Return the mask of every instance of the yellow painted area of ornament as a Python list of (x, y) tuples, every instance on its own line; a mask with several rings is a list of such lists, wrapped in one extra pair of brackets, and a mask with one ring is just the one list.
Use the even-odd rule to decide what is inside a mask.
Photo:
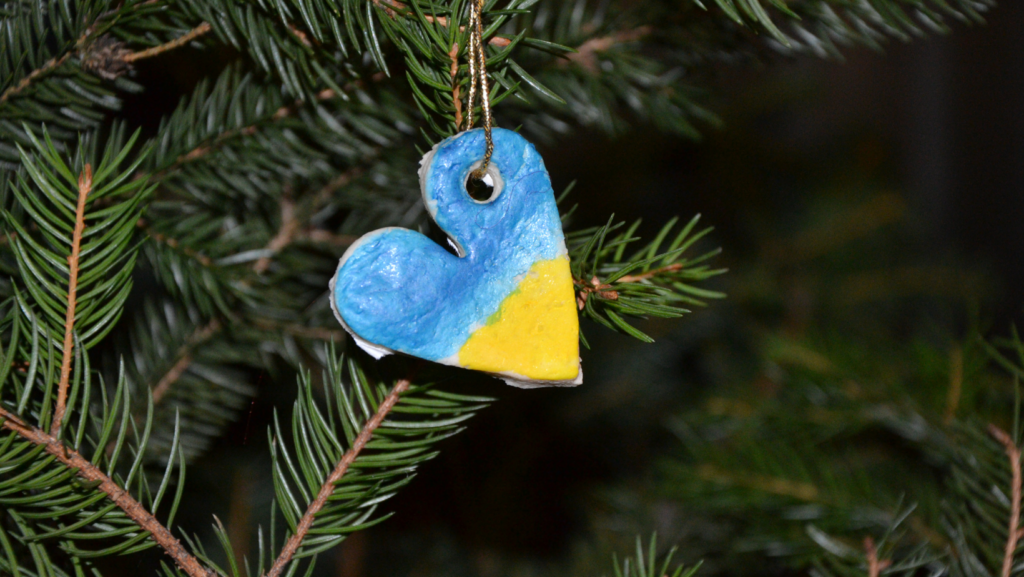
[(578, 319), (569, 261), (565, 256), (554, 259), (536, 262), (514, 292), (503, 300), (497, 312), (489, 318), (486, 325), (476, 330), (459, 350), (458, 357), (460, 366), (472, 369), (500, 373), (512, 373), (529, 379), (558, 381), (575, 379), (579, 372)]

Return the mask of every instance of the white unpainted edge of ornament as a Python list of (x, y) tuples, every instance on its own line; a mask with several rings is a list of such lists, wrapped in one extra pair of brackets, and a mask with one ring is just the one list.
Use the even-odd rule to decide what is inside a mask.
[[(423, 203), (432, 220), (436, 223), (437, 207), (436, 200), (432, 201), (428, 198), (426, 187), (428, 172), (432, 159), (438, 148), (445, 140), (434, 145), (431, 150), (426, 153), (421, 160), (418, 172), (421, 196)], [(462, 246), (444, 230), (449, 245), (456, 251), (457, 255), (461, 258), (465, 257), (467, 253)], [(461, 133), (453, 138), (457, 138), (466, 133)]]
[(581, 366), (575, 379), (571, 380), (555, 381), (536, 380), (526, 378), (511, 372), (495, 373), (490, 373), (500, 378), (507, 384), (511, 386), (523, 389), (530, 389), (550, 387), (562, 387), (577, 386), (583, 383), (583, 373)]

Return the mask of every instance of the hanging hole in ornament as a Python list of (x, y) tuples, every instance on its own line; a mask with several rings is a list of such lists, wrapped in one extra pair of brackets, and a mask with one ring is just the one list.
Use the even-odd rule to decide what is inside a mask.
[(495, 201), (503, 190), (503, 180), (496, 166), (492, 162), (482, 174), (478, 173), (482, 162), (478, 161), (471, 167), (466, 179), (465, 186), (467, 193), (473, 201), (479, 204), (486, 204)]

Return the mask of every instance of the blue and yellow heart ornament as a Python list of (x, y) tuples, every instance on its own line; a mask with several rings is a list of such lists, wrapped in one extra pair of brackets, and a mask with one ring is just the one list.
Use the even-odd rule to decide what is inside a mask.
[[(331, 305), (339, 321), (363, 349), (376, 358), (398, 352), (440, 363), (494, 374), (514, 386), (526, 388), (580, 384), (579, 327), (573, 284), (561, 223), (548, 173), (535, 147), (515, 132), (491, 127), (480, 36), (471, 39), (471, 71), (480, 83), (485, 128), (466, 130), (439, 143), (422, 158), (419, 174), (423, 201), (431, 217), (446, 234), (456, 256), (419, 232), (400, 228), (383, 228), (362, 236), (346, 251), (330, 284)], [(493, 188), (488, 199), (475, 200), (466, 189), (470, 179), (479, 179)], [(469, 96), (472, 111), (474, 83)]]
[(493, 129), (494, 151), (484, 179), (494, 184), (490, 199), (482, 202), (471, 198), (465, 184), (481, 157), (485, 138), (483, 129), (464, 131), (438, 144), (422, 159), (420, 173), (423, 200), (430, 215), (447, 235), (458, 257), (417, 231), (388, 227), (362, 236), (345, 252), (331, 285), (332, 304), (339, 320), (362, 348), (375, 357), (400, 352), (444, 364), (494, 373), (513, 385), (524, 387), (579, 384), (582, 378), (578, 348), (578, 319), (570, 268), (554, 194), (541, 157), (530, 143), (513, 131)]

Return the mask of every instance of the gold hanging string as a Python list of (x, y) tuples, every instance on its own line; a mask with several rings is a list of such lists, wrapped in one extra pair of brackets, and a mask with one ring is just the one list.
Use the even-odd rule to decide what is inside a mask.
[(478, 92), (481, 105), (486, 144), (486, 149), (484, 157), (479, 168), (474, 171), (473, 177), (480, 179), (486, 173), (493, 152), (492, 127), (493, 122), (491, 114), (489, 99), (489, 90), (486, 66), (485, 42), (483, 40), (483, 33), (482, 16), (484, 0), (470, 0), (470, 16), (468, 28), (470, 32), (469, 45), (469, 57), (470, 87), (467, 106), (466, 125), (465, 130), (473, 128), (473, 120), (474, 102)]

